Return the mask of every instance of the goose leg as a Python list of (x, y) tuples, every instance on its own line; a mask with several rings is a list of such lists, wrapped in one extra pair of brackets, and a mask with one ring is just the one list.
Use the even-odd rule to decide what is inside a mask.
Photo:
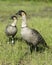
[(36, 53), (38, 50), (38, 46), (37, 45), (33, 46), (35, 45), (31, 45), (30, 48), (31, 54), (33, 51), (33, 49)]
[(12, 44), (14, 44), (14, 37), (12, 37)]
[(38, 48), (37, 43), (34, 48), (35, 48), (35, 51), (38, 51)]
[(30, 46), (30, 51), (32, 54), (33, 50), (35, 50), (35, 46), (31, 45)]
[(33, 49), (32, 51), (32, 46), (30, 46), (30, 51), (32, 55)]
[(7, 43), (9, 44), (11, 40), (10, 36), (8, 39), (8, 42)]
[(8, 38), (7, 44), (11, 43), (10, 42)]

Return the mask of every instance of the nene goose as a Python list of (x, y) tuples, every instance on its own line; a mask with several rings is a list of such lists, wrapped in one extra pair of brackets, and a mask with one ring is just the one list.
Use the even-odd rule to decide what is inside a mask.
[(17, 31), (16, 23), (17, 19), (17, 17), (16, 16), (12, 16), (11, 18), (13, 21), (13, 23), (6, 26), (5, 32), (7, 36), (9, 39), (8, 43), (9, 41), (10, 43), (10, 39), (13, 45), (14, 42), (14, 36), (16, 35)]
[(20, 10), (15, 14), (18, 15), (22, 16), (22, 20), (21, 31), (21, 35), (24, 40), (30, 45), (30, 50), (32, 54), (33, 48), (35, 50), (36, 49), (37, 50), (38, 49), (37, 45), (40, 43), (44, 45), (44, 47), (47, 47), (48, 49), (48, 47), (45, 41), (41, 35), (37, 30), (33, 29), (31, 29), (27, 26), (26, 21), (26, 12), (22, 10)]

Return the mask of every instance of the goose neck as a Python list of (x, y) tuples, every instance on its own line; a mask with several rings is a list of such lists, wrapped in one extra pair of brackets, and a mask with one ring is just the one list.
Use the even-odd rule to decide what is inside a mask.
[(21, 25), (22, 28), (27, 27), (26, 22), (26, 16), (24, 16), (26, 15), (22, 16), (22, 27)]
[(16, 26), (17, 19), (16, 21), (15, 19), (11, 25), (13, 26)]

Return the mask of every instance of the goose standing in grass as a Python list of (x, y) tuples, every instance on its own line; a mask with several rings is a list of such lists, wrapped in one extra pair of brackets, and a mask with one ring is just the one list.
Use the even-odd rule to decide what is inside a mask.
[(14, 36), (16, 35), (17, 31), (16, 23), (17, 21), (17, 17), (16, 16), (12, 16), (11, 18), (13, 21), (13, 23), (9, 25), (6, 26), (5, 32), (7, 36), (9, 39), (8, 43), (9, 42), (10, 42), (11, 39), (12, 45), (15, 41), (14, 40)]
[(31, 54), (33, 50), (36, 50), (37, 52), (38, 48), (37, 45), (40, 43), (44, 45), (44, 47), (47, 47), (48, 49), (48, 47), (45, 41), (41, 35), (37, 30), (29, 28), (26, 23), (26, 12), (22, 10), (20, 10), (15, 14), (18, 15), (22, 16), (22, 20), (21, 31), (21, 35), (24, 40), (30, 45), (30, 48)]

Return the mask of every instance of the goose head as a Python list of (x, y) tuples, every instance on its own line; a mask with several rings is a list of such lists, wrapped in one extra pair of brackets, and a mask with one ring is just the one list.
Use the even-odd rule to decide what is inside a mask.
[(15, 14), (18, 15), (22, 16), (26, 15), (26, 12), (22, 10), (20, 10)]
[(16, 26), (17, 18), (17, 16), (11, 16), (11, 18), (13, 21), (11, 25), (14, 26)]
[(13, 20), (17, 20), (17, 16), (11, 16), (12, 21)]

